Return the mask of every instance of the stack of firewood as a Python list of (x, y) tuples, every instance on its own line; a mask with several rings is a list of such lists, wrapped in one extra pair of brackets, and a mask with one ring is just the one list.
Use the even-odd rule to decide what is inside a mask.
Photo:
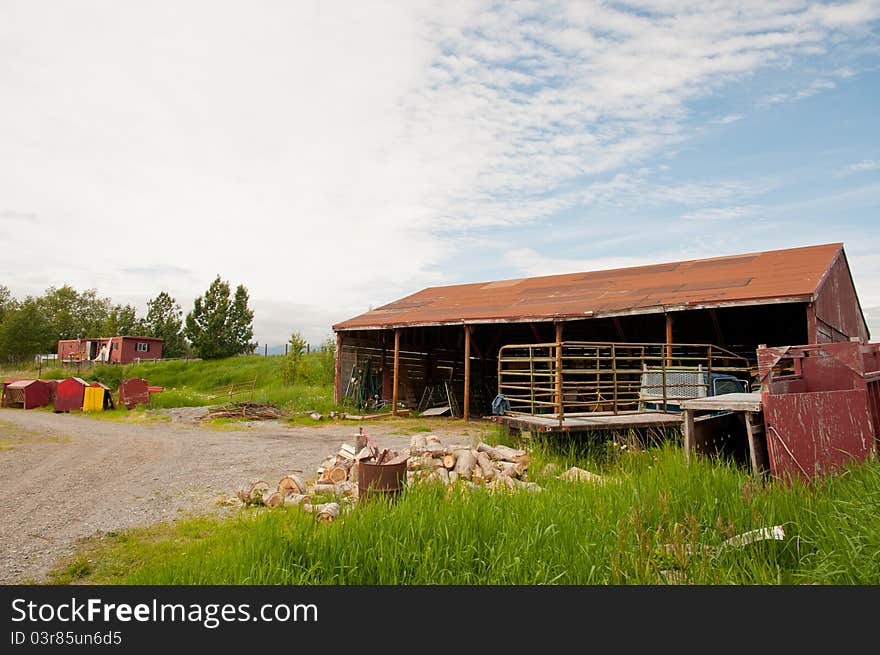
[(498, 489), (540, 491), (541, 487), (535, 483), (526, 481), (530, 459), (526, 451), (499, 445), (494, 447), (481, 442), (476, 448), (443, 445), (438, 437), (431, 435), (417, 435), (412, 438), (410, 448), (404, 452), (408, 457), (408, 481), (413, 483), (435, 481), (450, 485), (460, 481), (469, 486), (485, 486), (491, 489)]
[(267, 507), (292, 506), (298, 506), (308, 513), (314, 514), (318, 520), (326, 522), (331, 521), (338, 517), (341, 509), (338, 502), (312, 504), (313, 491), (307, 487), (298, 475), (292, 473), (282, 477), (273, 492), (265, 481), (261, 480), (241, 485), (237, 493), (238, 498), (246, 505), (263, 505)]

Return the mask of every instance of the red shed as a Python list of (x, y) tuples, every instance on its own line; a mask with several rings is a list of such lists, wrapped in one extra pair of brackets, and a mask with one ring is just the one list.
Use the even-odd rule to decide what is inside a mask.
[(27, 409), (49, 405), (49, 387), (42, 380), (19, 380), (5, 383), (3, 388), (2, 403), (2, 407), (20, 407)]
[(86, 381), (77, 377), (70, 377), (60, 382), (58, 385), (54, 407), (54, 411), (58, 412), (82, 409), (84, 394), (84, 389), (89, 385)]
[(117, 336), (98, 338), (62, 340), (58, 341), (58, 359), (64, 362), (88, 361), (126, 364), (137, 361), (162, 359), (163, 339), (159, 338), (140, 336)]
[(150, 400), (149, 388), (146, 380), (141, 378), (133, 378), (123, 381), (120, 385), (118, 391), (119, 404), (124, 405), (127, 409), (131, 409), (140, 404), (149, 404)]

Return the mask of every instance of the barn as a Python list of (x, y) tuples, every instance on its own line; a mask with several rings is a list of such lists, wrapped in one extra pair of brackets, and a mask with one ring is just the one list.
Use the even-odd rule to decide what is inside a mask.
[[(757, 347), (870, 339), (868, 328), (861, 308), (842, 243), (820, 245), (627, 268), (428, 288), (332, 326), (337, 340), (335, 399), (379, 397), (397, 407), (396, 400), (414, 408), (426, 408), (438, 394), (467, 418), (472, 410), (486, 413), (498, 390), (499, 372), (504, 373), (508, 354), (523, 362), (527, 356), (550, 362), (546, 375), (557, 383), (556, 403), (568, 392), (555, 372), (569, 365), (561, 359), (568, 343), (576, 366), (591, 358), (618, 357), (625, 344), (645, 355), (654, 347), (653, 363), (663, 367), (684, 361), (738, 371), (755, 367)], [(589, 352), (577, 344), (595, 344)], [(543, 343), (544, 351), (529, 346)]]
[(49, 385), (42, 380), (26, 379), (5, 382), (3, 386), (2, 400), (0, 400), (1, 407), (20, 407), (24, 409), (30, 409), (49, 405)]
[(162, 359), (163, 339), (159, 338), (139, 336), (117, 336), (111, 337), (81, 339), (59, 340), (57, 356), (63, 362), (71, 363), (85, 361), (127, 364), (135, 361)]

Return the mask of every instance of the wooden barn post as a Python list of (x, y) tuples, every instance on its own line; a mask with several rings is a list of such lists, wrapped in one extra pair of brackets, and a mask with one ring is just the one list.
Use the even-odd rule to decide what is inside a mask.
[(338, 405), (341, 401), (341, 365), (343, 341), (341, 332), (337, 332), (336, 337), (335, 369), (334, 372), (334, 403)]
[(469, 326), (465, 324), (464, 327), (464, 388), (463, 411), (463, 420), (469, 421), (470, 387), (470, 358), (471, 336), (471, 331)]
[(400, 342), (400, 329), (395, 329), (394, 336), (394, 349), (393, 372), (392, 410), (392, 417), (397, 415), (399, 383), (399, 364)]

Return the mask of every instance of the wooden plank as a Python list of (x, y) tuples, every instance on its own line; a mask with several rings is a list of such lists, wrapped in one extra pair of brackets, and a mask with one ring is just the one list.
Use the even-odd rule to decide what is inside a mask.
[(692, 453), (694, 437), (694, 411), (690, 409), (683, 409), (683, 423), (682, 427), (684, 440), (684, 447), (687, 465), (690, 465)]
[(761, 466), (759, 460), (759, 446), (757, 442), (757, 436), (755, 428), (752, 423), (752, 413), (745, 413), (745, 419), (746, 429), (749, 447), (750, 460), (753, 474), (759, 477), (762, 473)]
[(759, 412), (762, 410), (761, 397), (761, 393), (733, 393), (724, 395), (685, 400), (681, 402), (682, 409), (713, 411), (732, 411)]
[(469, 326), (465, 325), (464, 328), (464, 388), (463, 411), (463, 421), (469, 421), (470, 390), (470, 358), (471, 336), (471, 331)]
[(396, 417), (397, 413), (398, 399), (399, 375), (400, 345), (400, 330), (396, 328), (394, 335), (394, 349), (393, 372), (392, 399), (392, 410), (391, 414)]

